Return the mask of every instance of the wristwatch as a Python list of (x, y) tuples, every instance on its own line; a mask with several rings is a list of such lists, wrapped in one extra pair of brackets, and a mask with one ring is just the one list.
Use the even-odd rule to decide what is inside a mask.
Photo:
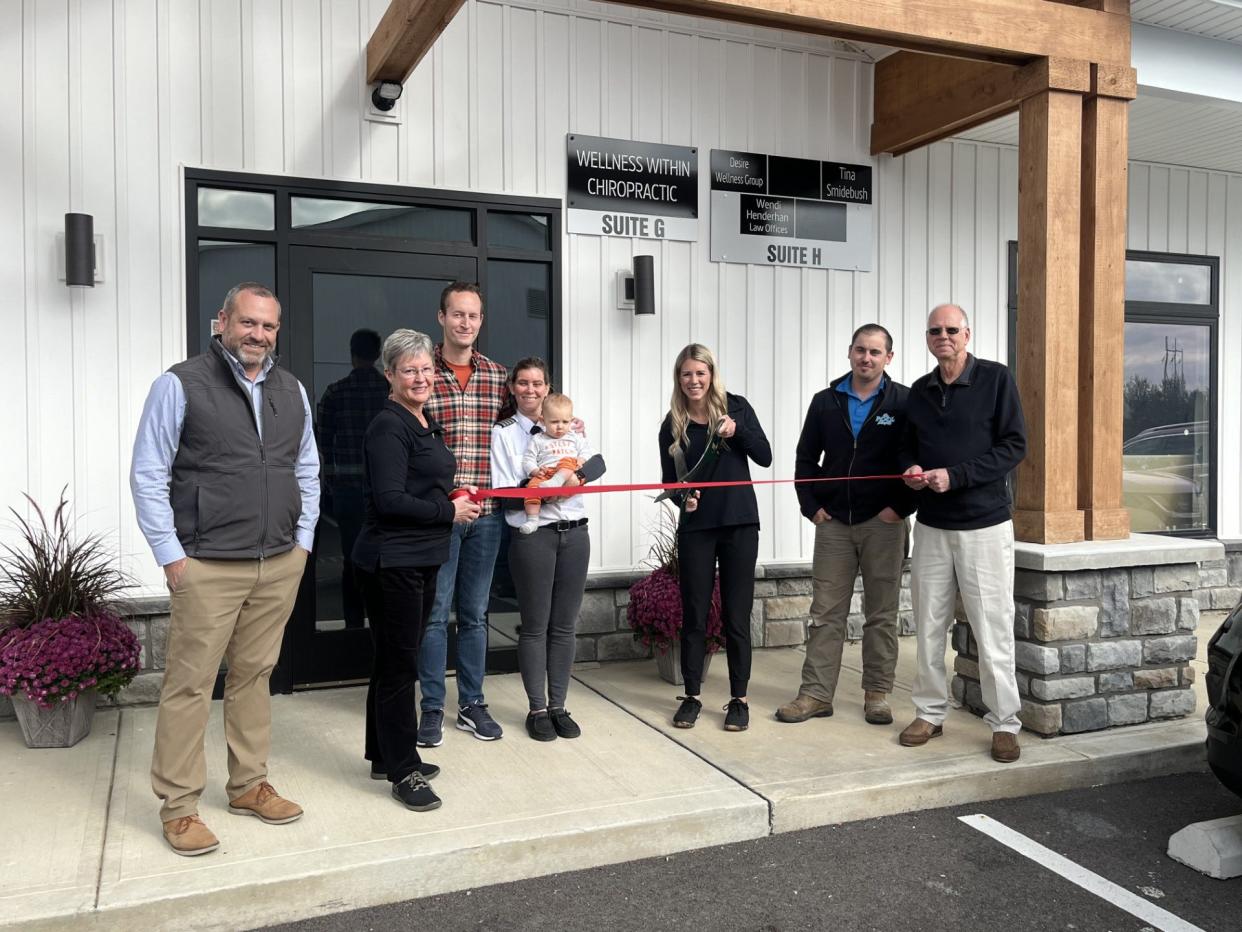
[(577, 478), (581, 484), (585, 485), (588, 481), (587, 477), (584, 474), (581, 469), (574, 470), (574, 474)]

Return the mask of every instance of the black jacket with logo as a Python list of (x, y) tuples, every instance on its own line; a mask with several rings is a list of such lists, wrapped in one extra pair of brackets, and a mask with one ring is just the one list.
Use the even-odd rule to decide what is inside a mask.
[[(896, 474), (905, 424), (908, 388), (890, 379), (886, 379), (856, 439), (852, 431), (847, 396), (836, 389), (851, 374), (847, 373), (813, 396), (796, 449), (795, 474), (796, 479)], [(802, 513), (810, 519), (821, 507), (835, 520), (857, 525), (873, 518), (886, 507), (891, 507), (904, 517), (914, 510), (913, 493), (899, 480), (860, 480), (800, 484), (795, 485)]]
[(917, 497), (919, 523), (945, 530), (970, 530), (994, 526), (1011, 519), (1011, 504), (1006, 477), (1024, 459), (1027, 447), (1025, 420), (1015, 382), (1006, 366), (969, 355), (964, 371), (954, 382), (944, 385), (938, 368), (917, 380), (910, 390), (901, 460), (902, 470), (916, 464), (924, 470), (947, 467), (951, 487), (944, 493), (921, 490)]

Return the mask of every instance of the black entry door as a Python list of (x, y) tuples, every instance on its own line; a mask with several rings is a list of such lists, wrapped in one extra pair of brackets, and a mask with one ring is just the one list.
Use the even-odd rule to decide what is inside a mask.
[[(306, 388), (316, 420), (317, 434), (325, 460), (322, 481), (323, 500), (314, 549), (302, 583), (286, 643), (292, 668), (292, 686), (356, 681), (368, 677), (372, 651), (368, 624), (347, 556), (360, 529), (364, 510), (360, 441), (368, 420), (387, 393), (382, 379), (353, 377), (328, 405), (322, 404), (328, 387), (351, 377), (351, 336), (362, 328), (374, 331), (383, 339), (398, 327), (422, 331), (439, 342), (438, 305), (441, 290), (454, 280), (477, 281), (477, 261), (473, 258), (331, 248), (294, 246), (290, 247), (290, 292), (281, 333), (285, 362)], [(332, 438), (322, 435), (325, 423), (331, 423)], [(375, 362), (374, 370), (382, 372), (382, 362)]]

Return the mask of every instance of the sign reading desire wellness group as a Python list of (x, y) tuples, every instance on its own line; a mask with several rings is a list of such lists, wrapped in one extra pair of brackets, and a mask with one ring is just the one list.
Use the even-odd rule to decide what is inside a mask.
[(695, 148), (571, 134), (567, 138), (568, 165), (567, 188), (567, 232), (582, 234), (681, 240), (698, 240), (698, 156)]
[(872, 250), (872, 168), (867, 165), (831, 162), (727, 150), (711, 150), (711, 257), (712, 261), (857, 270), (870, 270)]

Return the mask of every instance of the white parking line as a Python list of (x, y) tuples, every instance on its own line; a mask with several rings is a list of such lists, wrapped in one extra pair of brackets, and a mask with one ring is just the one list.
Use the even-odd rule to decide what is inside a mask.
[(1084, 889), (1142, 920), (1162, 932), (1205, 932), (1198, 927), (1153, 904), (1142, 897), (1092, 872), (1022, 834), (983, 814), (958, 817), (961, 821)]

